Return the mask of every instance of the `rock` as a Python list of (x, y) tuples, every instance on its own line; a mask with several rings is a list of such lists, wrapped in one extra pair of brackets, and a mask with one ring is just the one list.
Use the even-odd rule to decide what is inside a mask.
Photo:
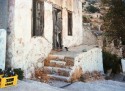
[(38, 68), (44, 67), (43, 66), (43, 64), (41, 63), (39, 63), (37, 64)]

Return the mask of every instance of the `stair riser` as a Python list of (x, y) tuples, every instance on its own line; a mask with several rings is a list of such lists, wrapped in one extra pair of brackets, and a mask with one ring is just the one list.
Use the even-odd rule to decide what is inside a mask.
[(72, 66), (70, 62), (63, 64), (56, 62), (50, 62), (49, 66), (51, 67), (55, 67), (64, 68), (72, 68), (73, 66), (73, 64)]
[[(52, 60), (57, 60), (58, 62), (58, 60), (66, 62), (65, 66), (74, 66), (74, 58), (70, 57), (55, 56), (53, 55), (54, 56), (50, 55), (49, 57), (50, 61)], [(52, 62), (50, 62), (50, 63), (51, 63)], [(56, 62), (56, 64), (57, 64), (57, 63)]]
[(70, 79), (66, 79), (54, 77), (52, 76), (48, 76), (51, 80), (55, 80), (59, 81), (70, 82)]
[(54, 62), (50, 62), (49, 66), (54, 67), (66, 68), (67, 67), (63, 64), (61, 64)]
[(67, 70), (56, 69), (44, 68), (44, 72), (47, 74), (55, 74), (61, 76), (66, 76), (66, 77), (70, 76), (70, 72), (66, 71)]
[(63, 60), (64, 58), (64, 56), (61, 56), (57, 55), (59, 56), (55, 55), (49, 55), (49, 57), (51, 60), (55, 60), (58, 59)]
[(44, 73), (47, 74), (48, 74), (49, 78), (53, 80), (57, 80), (69, 82), (71, 80), (69, 80), (72, 68), (74, 65), (74, 58), (70, 57), (60, 56), (61, 55), (56, 55), (52, 56), (54, 55), (49, 55), (48, 60), (45, 60), (47, 61), (43, 63), (45, 63), (44, 66)]
[(59, 61), (55, 62), (51, 62), (51, 59), (50, 62), (46, 63), (48, 64), (45, 63), (45, 66), (57, 67), (64, 68), (68, 68), (66, 67), (70, 68), (74, 66), (74, 62), (69, 60), (65, 60), (63, 61), (67, 63), (63, 64), (57, 62)]

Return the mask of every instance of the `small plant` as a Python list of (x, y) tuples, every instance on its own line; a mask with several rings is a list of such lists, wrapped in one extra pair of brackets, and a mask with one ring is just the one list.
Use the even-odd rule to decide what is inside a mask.
[(91, 5), (87, 7), (86, 6), (87, 11), (93, 13), (99, 12), (101, 11), (97, 8)]
[(88, 17), (84, 16), (83, 17), (83, 22), (85, 23), (89, 23), (90, 21), (90, 19)]
[(24, 76), (24, 71), (20, 69), (22, 68), (17, 68), (19, 69), (14, 69), (15, 74), (19, 75), (18, 76), (18, 79), (21, 80), (23, 80)]
[(110, 52), (104, 51), (103, 52), (103, 63), (104, 71), (106, 74), (107, 70), (112, 69), (112, 73), (117, 73), (121, 71), (120, 69), (121, 63), (120, 59), (117, 55), (109, 53)]
[(83, 49), (82, 52), (87, 52), (87, 50), (85, 49)]

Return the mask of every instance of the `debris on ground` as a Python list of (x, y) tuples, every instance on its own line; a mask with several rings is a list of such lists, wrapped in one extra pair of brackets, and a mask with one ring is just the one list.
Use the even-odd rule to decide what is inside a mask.
[(85, 82), (90, 82), (100, 80), (104, 80), (104, 77), (102, 73), (100, 72), (95, 71), (91, 72), (87, 72), (83, 74), (80, 78), (80, 81)]

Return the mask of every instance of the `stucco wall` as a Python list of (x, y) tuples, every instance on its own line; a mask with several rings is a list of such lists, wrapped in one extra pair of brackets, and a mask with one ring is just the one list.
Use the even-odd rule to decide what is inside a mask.
[[(47, 57), (50, 52), (52, 48), (53, 25), (52, 14), (52, 6), (53, 4), (57, 4), (60, 6), (62, 6), (63, 16), (63, 45), (66, 46), (71, 46), (78, 45), (82, 43), (82, 5), (80, 1), (74, 0), (73, 8), (69, 6), (65, 5), (64, 6), (65, 2), (62, 3), (62, 0), (49, 0), (45, 1), (44, 8), (44, 17), (45, 21), (44, 28), (44, 37), (32, 37), (32, 0), (10, 0), (9, 5), (9, 28), (7, 50), (7, 64), (8, 64), (12, 67), (17, 68), (21, 68), (24, 70), (25, 76), (26, 78), (30, 78), (34, 72), (34, 69), (38, 67), (40, 68), (43, 67), (44, 63), (43, 60)], [(73, 36), (67, 36), (67, 26), (68, 28), (66, 21), (67, 21), (67, 17), (65, 14), (67, 13), (67, 9), (73, 9)], [(63, 0), (66, 1), (68, 0)]]
[(103, 66), (102, 53), (102, 49), (98, 48), (94, 48), (88, 51), (77, 55), (77, 57), (75, 59), (75, 68), (78, 67), (82, 68), (83, 72), (84, 73), (88, 71), (90, 72), (97, 71), (104, 73), (103, 72)]

